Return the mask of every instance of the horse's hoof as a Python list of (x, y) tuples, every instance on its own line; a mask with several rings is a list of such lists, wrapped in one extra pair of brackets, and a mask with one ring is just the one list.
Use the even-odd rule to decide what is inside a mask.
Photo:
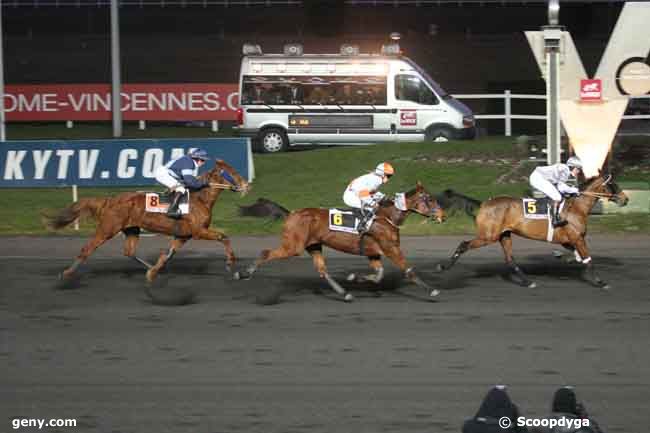
[(356, 278), (357, 278), (355, 273), (350, 273), (346, 278), (346, 279), (348, 282), (352, 282), (356, 280)]
[(252, 274), (246, 271), (237, 271), (232, 274), (233, 281), (234, 280), (248, 280), (251, 278)]
[(536, 288), (537, 286), (535, 282), (531, 282), (527, 284), (527, 288), (532, 289)]
[(352, 302), (354, 299), (353, 295), (349, 294), (351, 293), (346, 293), (344, 297), (344, 301), (347, 302)]
[(146, 279), (149, 284), (153, 283), (156, 277), (157, 273), (152, 271), (152, 269), (151, 269), (146, 272)]
[(438, 296), (440, 293), (441, 292), (437, 289), (433, 289), (430, 293), (430, 298), (434, 298)]

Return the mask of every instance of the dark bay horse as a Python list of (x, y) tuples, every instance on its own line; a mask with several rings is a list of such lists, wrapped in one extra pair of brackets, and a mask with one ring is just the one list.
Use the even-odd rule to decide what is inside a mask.
[[(124, 255), (133, 258), (148, 268), (146, 276), (148, 281), (152, 282), (158, 273), (182, 245), (190, 239), (215, 240), (223, 244), (227, 257), (227, 265), (230, 270), (236, 259), (229, 240), (225, 234), (209, 227), (212, 217), (212, 209), (222, 190), (229, 189), (245, 194), (249, 191), (249, 185), (234, 168), (221, 160), (216, 160), (214, 168), (198, 177), (209, 182), (210, 186), (190, 194), (190, 213), (177, 220), (169, 218), (163, 213), (155, 213), (145, 212), (145, 192), (129, 192), (106, 198), (84, 198), (53, 215), (44, 215), (46, 225), (52, 229), (60, 229), (70, 224), (82, 215), (86, 214), (91, 216), (98, 222), (93, 238), (88, 241), (70, 267), (63, 271), (62, 278), (70, 278), (76, 270), (98, 247), (121, 231), (125, 234)], [(139, 238), (140, 229), (174, 236), (168, 252), (162, 252), (156, 264), (152, 265), (134, 255)], [(228, 173), (235, 181), (232, 185), (225, 180), (224, 173)]]
[(583, 277), (595, 287), (608, 288), (607, 284), (596, 275), (585, 239), (588, 215), (595, 204), (600, 198), (606, 198), (622, 207), (627, 204), (628, 198), (612, 180), (612, 176), (597, 176), (586, 181), (578, 197), (567, 199), (562, 214), (569, 224), (553, 229), (550, 240), (548, 230), (550, 222), (546, 219), (524, 219), (522, 199), (509, 197), (496, 197), (482, 203), (476, 217), (477, 235), (474, 239), (462, 242), (455, 251), (447, 265), (438, 264), (439, 271), (451, 268), (462, 254), (470, 250), (482, 247), (500, 241), (505, 255), (505, 261), (519, 278), (521, 285), (533, 288), (536, 284), (529, 280), (515, 261), (512, 252), (511, 233), (527, 238), (559, 244), (575, 253), (577, 260), (584, 264)]
[(322, 208), (305, 208), (293, 211), (286, 218), (283, 229), (281, 246), (272, 250), (264, 250), (256, 261), (244, 271), (235, 274), (235, 278), (250, 278), (260, 265), (273, 260), (282, 259), (300, 255), (306, 250), (311, 255), (316, 270), (344, 300), (350, 301), (354, 298), (342, 288), (328, 273), (322, 251), (323, 245), (349, 254), (364, 255), (369, 259), (371, 267), (376, 273), (358, 278), (352, 275), (352, 279), (379, 283), (383, 277), (382, 255), (388, 257), (405, 275), (408, 280), (428, 290), (429, 297), (433, 298), (438, 295), (439, 291), (431, 288), (415, 274), (413, 267), (409, 267), (401, 250), (399, 227), (411, 212), (434, 218), (440, 223), (445, 219), (444, 211), (418, 181), (416, 188), (405, 194), (405, 205), (403, 210), (398, 209), (392, 200), (383, 200), (377, 212), (376, 218), (369, 231), (361, 237), (357, 234), (329, 230), (329, 210)]

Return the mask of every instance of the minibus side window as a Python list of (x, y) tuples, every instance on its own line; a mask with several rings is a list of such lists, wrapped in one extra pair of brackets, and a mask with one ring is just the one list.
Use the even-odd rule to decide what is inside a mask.
[(397, 75), (395, 78), (395, 97), (399, 100), (406, 100), (425, 105), (435, 105), (439, 102), (437, 98), (429, 88), (417, 77), (410, 75)]

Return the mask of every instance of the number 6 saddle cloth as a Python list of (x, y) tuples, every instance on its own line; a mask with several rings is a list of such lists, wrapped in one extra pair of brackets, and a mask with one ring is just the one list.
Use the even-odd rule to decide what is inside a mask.
[[(331, 208), (329, 211), (329, 229), (332, 231), (337, 231), (358, 234), (359, 232), (358, 228), (361, 217), (358, 209), (343, 209)], [(374, 215), (371, 220), (367, 222), (367, 227), (370, 227), (375, 218)]]
[[(146, 192), (145, 207), (145, 212), (160, 213), (166, 213), (170, 204), (173, 193), (168, 192), (166, 193)], [(181, 198), (179, 206), (179, 213), (183, 215), (188, 214), (190, 210), (189, 205), (189, 191), (186, 192)]]

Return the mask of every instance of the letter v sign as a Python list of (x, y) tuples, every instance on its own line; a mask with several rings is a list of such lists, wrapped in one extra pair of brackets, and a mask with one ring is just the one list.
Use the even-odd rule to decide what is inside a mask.
[[(559, 109), (561, 119), (575, 153), (583, 160), (585, 176), (589, 177), (597, 175), (606, 158), (626, 107), (630, 96), (639, 96), (650, 92), (650, 66), (646, 63), (650, 48), (650, 3), (634, 2), (627, 2), (623, 7), (595, 76), (602, 81), (602, 100), (595, 102), (580, 101), (580, 81), (588, 78), (581, 60), (570, 34), (562, 31), (562, 40), (560, 72)], [(538, 64), (544, 74), (545, 68), (545, 57), (542, 31), (525, 32)]]

